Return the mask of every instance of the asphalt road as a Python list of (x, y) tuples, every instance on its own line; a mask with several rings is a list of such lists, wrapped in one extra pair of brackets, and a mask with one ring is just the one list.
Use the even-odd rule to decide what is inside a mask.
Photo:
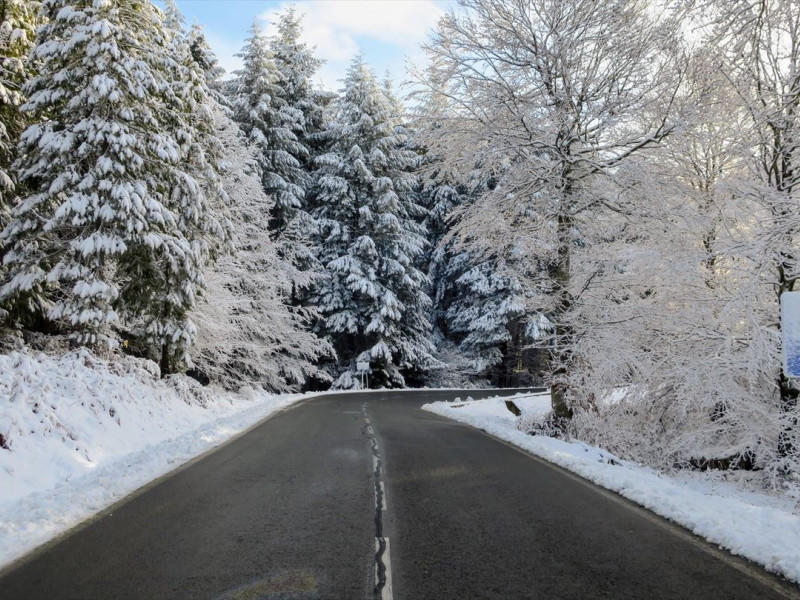
[(724, 599), (800, 598), (800, 589), (726, 554), (616, 496), (467, 427), (418, 409), (424, 402), (456, 396), (450, 392), (377, 392), (328, 396), (306, 401), (269, 419), (231, 443), (160, 480), (0, 574), (0, 598), (37, 600), (113, 598), (328, 599), (388, 598), (426, 600), (483, 598), (540, 599), (649, 598)]

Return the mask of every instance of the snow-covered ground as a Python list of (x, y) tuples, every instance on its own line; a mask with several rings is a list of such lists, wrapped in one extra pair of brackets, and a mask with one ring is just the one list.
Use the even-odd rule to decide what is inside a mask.
[(153, 362), (129, 358), (109, 363), (82, 349), (58, 358), (16, 352), (0, 356), (0, 552), (0, 565), (6, 564), (192, 458), (236, 435), (274, 412), (302, 398), (302, 395), (271, 395), (260, 391), (235, 395), (211, 391), (182, 375), (161, 380)]
[(800, 507), (792, 497), (754, 491), (724, 480), (726, 474), (687, 472), (667, 475), (615, 457), (604, 450), (576, 441), (569, 442), (543, 436), (531, 436), (520, 430), (519, 423), (543, 416), (550, 408), (549, 394), (515, 396), (513, 400), (523, 413), (519, 419), (508, 411), (502, 398), (473, 401), (438, 402), (426, 405), (424, 409), (470, 425), (578, 474), (643, 506), (687, 528), (696, 534), (737, 554), (764, 565), (767, 569), (800, 583)]

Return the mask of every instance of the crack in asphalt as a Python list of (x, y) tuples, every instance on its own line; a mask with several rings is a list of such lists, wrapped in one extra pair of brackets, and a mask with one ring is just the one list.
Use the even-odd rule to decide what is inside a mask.
[(387, 568), (383, 558), (387, 550), (387, 540), (383, 535), (384, 490), (382, 480), (382, 459), (378, 442), (367, 414), (367, 403), (362, 404), (362, 413), (367, 422), (361, 432), (370, 440), (374, 468), (373, 473), (375, 497), (375, 514), (374, 518), (375, 526), (376, 547), (375, 560), (376, 576), (372, 596), (376, 600), (382, 599), (387, 583)]

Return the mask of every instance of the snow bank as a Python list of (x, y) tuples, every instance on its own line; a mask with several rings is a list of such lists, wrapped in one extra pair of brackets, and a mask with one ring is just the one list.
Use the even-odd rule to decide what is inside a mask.
[[(618, 458), (603, 450), (577, 441), (570, 442), (541, 436), (530, 436), (517, 428), (519, 420), (507, 410), (501, 397), (469, 402), (438, 402), (425, 405), (423, 409), (470, 425), (578, 474), (643, 506), (691, 530), (696, 534), (737, 554), (764, 565), (767, 569), (800, 583), (800, 516), (791, 499), (741, 489), (732, 483), (722, 481), (713, 474), (685, 473), (669, 476)], [(517, 396), (514, 401), (523, 413), (521, 419), (525, 420), (546, 414), (550, 407), (549, 394), (532, 396)]]
[(159, 380), (157, 367), (152, 362), (130, 358), (108, 363), (82, 348), (59, 358), (15, 352), (0, 357), (0, 565), (5, 564), (66, 530), (152, 480), (240, 432), (279, 409), (299, 399), (301, 395), (275, 395), (251, 391), (236, 395), (209, 392), (191, 379), (180, 375)]

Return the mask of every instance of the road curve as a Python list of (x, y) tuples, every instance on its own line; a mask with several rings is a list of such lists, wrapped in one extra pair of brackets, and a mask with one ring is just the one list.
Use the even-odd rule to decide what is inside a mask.
[(231, 443), (159, 481), (0, 573), (0, 599), (218, 598), (223, 599), (357, 599), (378, 597), (414, 600), (485, 598), (672, 598), (705, 599), (800, 598), (800, 589), (726, 554), (620, 498), (470, 428), (418, 409), (425, 402), (476, 393), (406, 391), (338, 394), (307, 400), (273, 417)]

